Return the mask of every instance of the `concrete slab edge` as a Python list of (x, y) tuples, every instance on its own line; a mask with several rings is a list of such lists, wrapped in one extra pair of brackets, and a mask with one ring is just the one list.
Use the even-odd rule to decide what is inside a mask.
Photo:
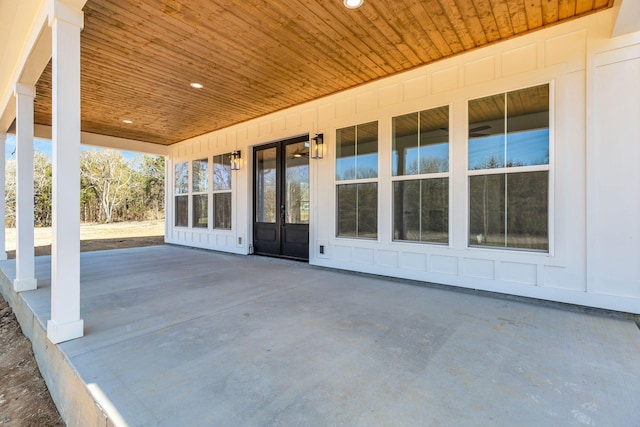
[(42, 375), (48, 387), (53, 400), (67, 426), (98, 427), (113, 427), (114, 423), (109, 419), (108, 415), (92, 397), (88, 391), (87, 386), (74, 369), (58, 346), (53, 344), (48, 340), (46, 330), (36, 317), (19, 293), (14, 292), (12, 288), (12, 282), (2, 269), (0, 276), (0, 292), (5, 300), (9, 303), (19, 323), (24, 334), (31, 342), (36, 361)]

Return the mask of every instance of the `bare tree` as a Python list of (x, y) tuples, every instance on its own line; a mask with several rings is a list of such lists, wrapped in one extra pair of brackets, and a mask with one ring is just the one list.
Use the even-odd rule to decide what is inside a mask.
[(12, 159), (6, 161), (5, 178), (5, 225), (8, 227), (15, 227), (16, 219), (16, 161)]
[(132, 176), (131, 169), (121, 153), (111, 150), (105, 150), (101, 151), (84, 151), (81, 155), (81, 178), (85, 184), (85, 188), (89, 188), (93, 190), (100, 203), (105, 222), (108, 223), (112, 221), (114, 211), (125, 203), (129, 187), (132, 180)]
[(36, 151), (34, 154), (34, 225), (43, 227), (50, 226), (52, 221), (51, 209), (52, 205), (52, 165), (47, 155)]

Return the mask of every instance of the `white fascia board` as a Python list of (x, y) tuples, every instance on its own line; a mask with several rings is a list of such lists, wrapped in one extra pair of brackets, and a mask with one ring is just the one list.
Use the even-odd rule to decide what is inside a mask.
[(633, 33), (640, 31), (640, 0), (618, 0), (614, 6), (617, 10), (615, 14), (614, 22), (611, 37), (616, 37)]
[[(168, 154), (168, 146), (158, 144), (135, 140), (104, 135), (86, 132), (81, 132), (81, 144), (83, 145), (142, 153), (165, 156)], [(37, 138), (51, 140), (52, 130), (51, 126), (41, 125), (34, 125), (34, 136)]]

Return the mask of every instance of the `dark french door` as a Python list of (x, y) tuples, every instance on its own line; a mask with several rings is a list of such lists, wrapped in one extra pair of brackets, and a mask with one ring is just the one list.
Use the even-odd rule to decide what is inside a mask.
[(254, 253), (258, 254), (307, 260), (309, 256), (309, 198), (310, 194), (309, 181), (309, 136), (303, 136), (254, 148), (254, 224), (253, 237)]

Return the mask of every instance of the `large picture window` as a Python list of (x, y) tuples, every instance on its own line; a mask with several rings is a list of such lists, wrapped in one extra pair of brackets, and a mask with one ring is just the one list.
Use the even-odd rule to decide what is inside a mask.
[(219, 155), (213, 157), (213, 228), (218, 229), (232, 229), (232, 224), (231, 216), (232, 212), (232, 183), (231, 160), (231, 153)]
[(449, 107), (445, 106), (393, 118), (393, 144), (392, 163), (393, 185), (393, 240), (439, 243), (448, 243), (449, 215)]
[(175, 165), (174, 174), (175, 200), (175, 226), (186, 227), (188, 226), (188, 203), (189, 179), (188, 162), (182, 162)]
[(377, 238), (378, 202), (378, 121), (340, 129), (336, 130), (336, 170), (337, 228), (337, 237)]
[(208, 189), (208, 159), (200, 159), (192, 162), (192, 199), (193, 213), (192, 224), (194, 228), (208, 228), (208, 197), (207, 193)]
[(468, 167), (469, 171), (469, 245), (476, 246), (503, 247), (549, 251), (548, 225), (549, 221), (549, 85), (542, 85), (469, 101)]

